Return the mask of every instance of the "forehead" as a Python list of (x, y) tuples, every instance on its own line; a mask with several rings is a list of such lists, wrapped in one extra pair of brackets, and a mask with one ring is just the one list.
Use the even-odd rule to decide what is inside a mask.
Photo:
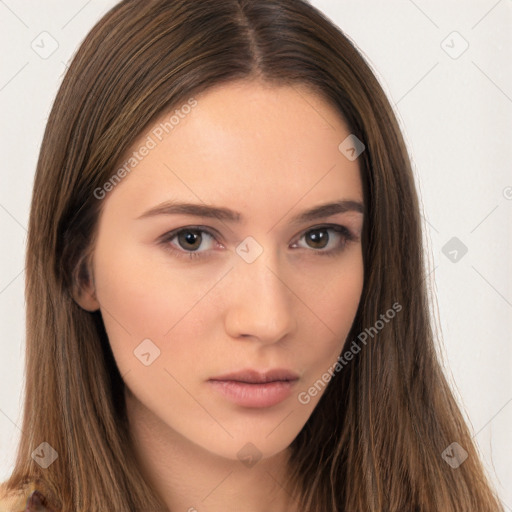
[(272, 86), (259, 82), (234, 82), (211, 88), (164, 113), (136, 139), (123, 159), (145, 146), (151, 147), (132, 169), (115, 192), (137, 193), (138, 200), (147, 204), (174, 198), (208, 202), (228, 202), (231, 206), (236, 200), (242, 210), (252, 198), (257, 198), (271, 208), (277, 202), (296, 201), (307, 196), (309, 203), (326, 199), (326, 193), (338, 199), (342, 196), (362, 200), (362, 194), (358, 162), (347, 159), (338, 146), (350, 135), (350, 131), (337, 111), (320, 96), (303, 87), (295, 86)]

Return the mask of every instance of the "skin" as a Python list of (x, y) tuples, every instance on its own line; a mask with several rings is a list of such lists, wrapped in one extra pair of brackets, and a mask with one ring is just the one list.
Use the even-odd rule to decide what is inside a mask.
[[(298, 224), (290, 224), (291, 217), (313, 206), (342, 199), (364, 202), (358, 162), (347, 159), (337, 147), (350, 133), (337, 112), (320, 97), (300, 87), (277, 87), (258, 82), (236, 82), (211, 89), (195, 97), (199, 104), (104, 198), (90, 270), (92, 280), (76, 300), (84, 309), (101, 311), (113, 353), (124, 381), (130, 426), (141, 468), (171, 510), (274, 512), (299, 509), (299, 505), (284, 488), (290, 444), (305, 424), (326, 388), (304, 405), (297, 400), (298, 392), (307, 390), (337, 360), (354, 319), (361, 296), (364, 275), (361, 241), (363, 214), (356, 212), (345, 212)], [(290, 396), (282, 402), (267, 408), (242, 407), (221, 396), (207, 381), (211, 377), (246, 368), (262, 370), (285, 367), (300, 375)], [(241, 212), (245, 220), (239, 223), (180, 214), (137, 218), (156, 205), (171, 200), (221, 206)], [(187, 226), (202, 226), (215, 236), (202, 232), (197, 243), (177, 238), (161, 242), (164, 234)], [(357, 237), (344, 245), (344, 237), (325, 227), (323, 242), (311, 240), (310, 229), (327, 224), (344, 226)], [(147, 367), (133, 353), (144, 339), (149, 339), (160, 349), (160, 355)], [(235, 249), (250, 235), (264, 251), (250, 264)], [(248, 443), (259, 461), (250, 467), (240, 461), (236, 454)], [(136, 140), (129, 152), (138, 149), (151, 129)], [(191, 260), (186, 255), (195, 249), (204, 257)], [(338, 247), (343, 249), (331, 256), (319, 254)]]

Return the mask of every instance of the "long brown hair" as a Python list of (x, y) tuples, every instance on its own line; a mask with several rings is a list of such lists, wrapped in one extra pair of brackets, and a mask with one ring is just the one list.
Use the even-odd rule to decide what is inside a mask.
[[(314, 7), (302, 0), (124, 0), (111, 9), (91, 30), (76, 53), (59, 90), (48, 121), (37, 166), (31, 207), (26, 262), (26, 383), (22, 435), (14, 471), (5, 486), (13, 491), (34, 480), (56, 510), (111, 511), (115, 512), (165, 510), (165, 506), (142, 476), (133, 452), (124, 403), (124, 383), (113, 358), (100, 313), (84, 311), (72, 298), (87, 277), (84, 266), (91, 253), (102, 202), (93, 193), (114, 175), (122, 155), (156, 118), (198, 93), (230, 81), (258, 79), (277, 86), (305, 86), (323, 96), (335, 109), (366, 148), (359, 158), (366, 210), (363, 234), (364, 289), (347, 344), (371, 326), (396, 302), (403, 308), (333, 379), (304, 427), (293, 442), (289, 487), (305, 511), (503, 511), (489, 484), (471, 436), (438, 362), (429, 313), (419, 205), (407, 150), (391, 106), (370, 67), (343, 32)], [(45, 470), (30, 455), (44, 441), (58, 453), (58, 459)], [(454, 469), (441, 455), (455, 441), (469, 454), (466, 460)]]

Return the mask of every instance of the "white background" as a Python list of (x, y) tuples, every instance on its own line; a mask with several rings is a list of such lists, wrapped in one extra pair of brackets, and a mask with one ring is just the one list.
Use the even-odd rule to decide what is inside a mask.
[[(350, 37), (367, 59), (393, 103), (411, 154), (422, 206), (434, 312), (439, 324), (443, 360), (455, 393), (462, 406), (487, 469), (507, 510), (512, 511), (512, 273), (511, 265), (512, 173), (512, 0), (433, 1), (419, 0), (366, 1), (314, 0), (310, 3), (318, 7)], [(25, 312), (24, 307), (24, 255), (32, 184), (42, 135), (52, 103), (66, 67), (86, 33), (116, 1), (106, 0), (78, 0), (58, 1), (0, 0), (0, 41), (3, 49), (0, 67), (1, 146), (0, 191), (0, 441), (0, 480), (5, 480), (12, 469), (16, 445), (20, 436), (24, 373)], [(44, 30), (58, 42), (57, 51), (44, 59), (30, 46), (39, 44)], [(469, 249), (464, 256), (459, 250), (455, 263), (444, 246), (454, 236)]]

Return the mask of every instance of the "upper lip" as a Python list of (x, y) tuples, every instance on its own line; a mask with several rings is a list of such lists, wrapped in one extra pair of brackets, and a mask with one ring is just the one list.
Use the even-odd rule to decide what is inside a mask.
[(293, 371), (285, 369), (273, 369), (266, 371), (260, 371), (252, 369), (246, 369), (244, 370), (213, 377), (209, 380), (226, 381), (234, 381), (252, 383), (265, 383), (279, 381), (292, 381), (298, 379), (298, 375)]

